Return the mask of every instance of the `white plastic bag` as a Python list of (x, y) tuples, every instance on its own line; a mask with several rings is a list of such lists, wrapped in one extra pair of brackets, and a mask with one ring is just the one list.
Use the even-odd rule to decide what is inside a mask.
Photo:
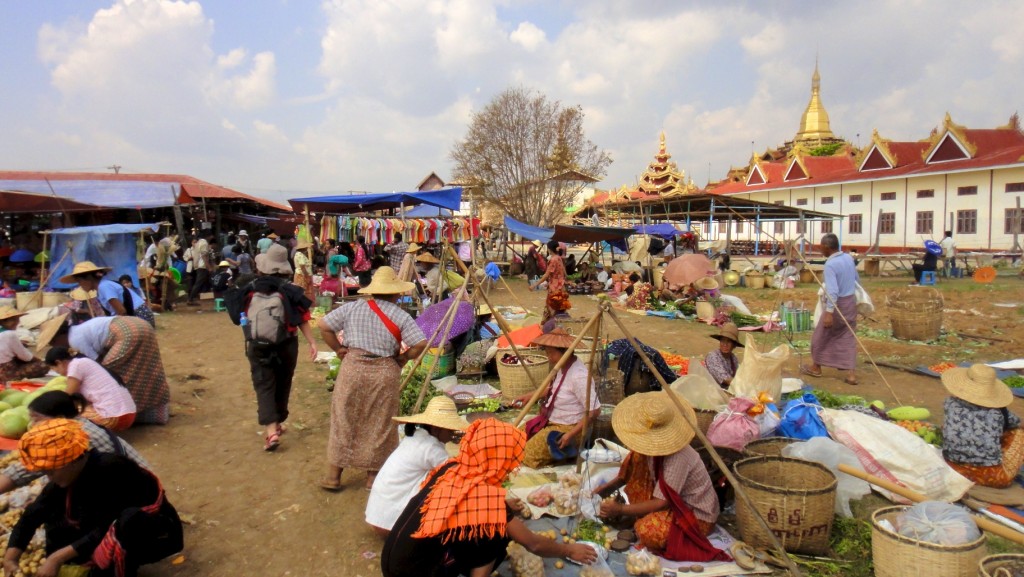
[(694, 373), (688, 374), (677, 379), (670, 384), (670, 389), (688, 401), (696, 409), (719, 410), (728, 404), (729, 397), (721, 387), (712, 379), (703, 366), (691, 361), (691, 370), (695, 364), (703, 369), (704, 374)]
[(783, 364), (789, 359), (792, 348), (787, 344), (781, 344), (770, 351), (764, 352), (758, 347), (752, 335), (747, 334), (745, 347), (742, 360), (735, 376), (732, 381), (729, 391), (735, 396), (756, 399), (759, 393), (764, 391), (773, 399), (782, 399), (782, 381), (781, 372)]
[(821, 463), (827, 467), (836, 475), (838, 483), (835, 505), (835, 513), (848, 518), (854, 517), (849, 505), (849, 500), (862, 498), (870, 493), (871, 487), (866, 481), (839, 471), (837, 465), (842, 464), (858, 469), (863, 470), (855, 453), (848, 448), (825, 437), (814, 437), (807, 441), (793, 443), (782, 448), (782, 456), (802, 459)]
[(661, 573), (661, 565), (658, 557), (649, 552), (645, 547), (638, 550), (631, 550), (627, 553), (625, 564), (627, 574), (637, 576), (659, 576)]
[[(927, 443), (917, 435), (895, 424), (855, 411), (823, 409), (822, 414), (827, 427), (833, 438), (853, 451), (867, 473), (894, 482), (937, 501), (954, 502), (963, 497), (972, 485), (970, 481), (955, 471), (945, 462), (939, 449)], [(881, 493), (894, 502), (909, 504), (905, 498), (880, 489)]]
[(969, 514), (960, 507), (947, 503), (932, 501), (926, 501), (915, 505), (907, 509), (896, 518), (897, 532), (901, 535), (922, 541), (947, 546), (963, 545), (977, 540), (981, 534), (976, 524)]
[(875, 307), (869, 294), (858, 281), (855, 286), (855, 294), (858, 313), (863, 316), (867, 317), (874, 313)]
[(767, 437), (774, 436), (775, 433), (781, 420), (779, 414), (766, 406), (765, 411), (753, 418), (757, 424), (762, 438)]

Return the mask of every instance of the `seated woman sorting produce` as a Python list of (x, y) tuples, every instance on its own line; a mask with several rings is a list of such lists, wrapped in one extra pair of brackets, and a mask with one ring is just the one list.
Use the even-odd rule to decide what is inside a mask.
[[(672, 560), (700, 561), (729, 560), (728, 555), (712, 546), (706, 537), (714, 528), (720, 511), (718, 500), (709, 475), (699, 455), (689, 444), (695, 435), (692, 428), (682, 417), (665, 392), (632, 394), (617, 405), (612, 416), (612, 426), (619, 439), (631, 451), (623, 463), (616, 479), (595, 489), (594, 493), (606, 494), (624, 485), (630, 504), (623, 504), (607, 498), (600, 506), (601, 517), (622, 516), (638, 517), (633, 529), (642, 545), (659, 555)], [(696, 417), (694, 411), (685, 400), (679, 399), (693, 421)]]
[[(555, 430), (561, 434), (557, 441), (558, 449), (563, 450), (576, 444), (583, 431), (583, 416), (589, 411), (590, 423), (599, 415), (600, 405), (595, 384), (586, 365), (569, 348), (573, 345), (574, 337), (561, 328), (555, 328), (549, 333), (538, 336), (531, 342), (531, 346), (542, 346), (552, 368), (568, 350), (569, 358), (552, 380), (538, 402), (539, 406), (539, 415), (527, 423), (527, 432), (529, 436), (523, 465), (533, 468), (540, 468), (555, 462), (548, 444), (548, 435)], [(531, 395), (521, 396), (516, 402), (520, 406), (530, 401)], [(589, 406), (587, 402), (588, 386), (589, 390)]]
[(53, 347), (46, 353), (46, 363), (59, 374), (66, 377), (67, 381), (65, 392), (70, 395), (80, 394), (88, 403), (82, 413), (83, 417), (99, 425), (114, 431), (126, 430), (133, 424), (136, 414), (136, 406), (129, 391), (102, 365), (82, 355), (73, 356), (66, 347)]
[(739, 367), (739, 362), (733, 351), (736, 347), (745, 347), (739, 340), (738, 329), (736, 325), (730, 322), (723, 325), (718, 333), (710, 337), (719, 340), (719, 348), (707, 354), (704, 363), (710, 374), (723, 389), (728, 389)]
[(48, 368), (44, 362), (36, 358), (24, 345), (20, 340), (16, 331), (21, 317), (28, 313), (16, 311), (13, 307), (5, 306), (0, 309), (0, 382), (4, 382), (44, 376), (48, 372)]
[(1014, 399), (1011, 390), (997, 377), (994, 369), (984, 364), (975, 364), (968, 368), (956, 368), (945, 371), (941, 376), (942, 383), (951, 395), (944, 402), (943, 456), (952, 468), (976, 484), (1003, 489), (1011, 485), (1024, 461), (1024, 435), (1019, 417), (1007, 409)]
[(89, 451), (89, 437), (78, 422), (66, 419), (51, 419), (30, 429), (19, 441), (20, 460), (27, 470), (44, 472), (50, 480), (37, 498), (27, 507), (11, 533), (3, 561), (5, 575), (16, 575), (21, 557), (38, 528), (45, 527), (47, 556), (39, 568), (39, 575), (57, 575), (63, 565), (91, 563), (90, 576), (134, 577), (140, 565), (155, 562), (182, 549), (182, 526), (176, 511), (168, 501), (159, 481), (154, 475), (126, 457)]
[(454, 401), (443, 395), (432, 398), (423, 413), (404, 417), (391, 417), (394, 421), (405, 424), (405, 437), (390, 455), (378, 473), (367, 501), (365, 520), (377, 534), (386, 537), (411, 498), (417, 494), (428, 473), (447, 460), (449, 456), (445, 449), (445, 444), (452, 441), (457, 431), (463, 431), (469, 424), (459, 416)]
[(501, 486), (522, 461), (526, 440), (524, 432), (506, 423), (488, 417), (470, 424), (460, 445), (459, 455), (432, 471), (422, 489), (407, 505), (387, 538), (380, 558), (383, 577), (436, 577), (462, 575), (469, 577), (487, 577), (504, 559), (509, 542), (514, 540), (536, 555), (544, 557), (566, 557), (583, 564), (596, 560), (596, 551), (588, 545), (560, 543), (533, 533), (520, 519), (516, 518), (506, 501), (506, 490)]

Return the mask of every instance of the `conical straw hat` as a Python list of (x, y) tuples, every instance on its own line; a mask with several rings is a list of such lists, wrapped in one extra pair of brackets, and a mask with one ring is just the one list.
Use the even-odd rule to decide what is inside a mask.
[[(619, 439), (631, 450), (647, 456), (665, 456), (673, 454), (684, 448), (693, 438), (695, 434), (690, 425), (685, 421), (667, 395), (672, 393), (661, 391), (635, 394), (626, 398), (616, 406), (612, 415), (612, 427)], [(696, 423), (696, 415), (691, 405), (683, 397), (678, 397), (691, 420)]]
[(1003, 408), (1009, 406), (1013, 400), (1013, 393), (1001, 380), (997, 378), (995, 369), (983, 364), (975, 364), (967, 368), (955, 368), (944, 371), (941, 375), (941, 380), (946, 389), (954, 396), (979, 406), (989, 408)]
[(442, 395), (433, 398), (429, 401), (424, 411), (418, 414), (402, 417), (392, 417), (396, 422), (429, 425), (451, 430), (463, 430), (468, 426), (468, 422), (458, 415), (457, 407), (453, 400), (446, 396)]
[(401, 294), (413, 290), (415, 286), (414, 283), (399, 280), (394, 269), (388, 266), (382, 266), (377, 269), (373, 276), (370, 284), (363, 288), (359, 289), (359, 294)]

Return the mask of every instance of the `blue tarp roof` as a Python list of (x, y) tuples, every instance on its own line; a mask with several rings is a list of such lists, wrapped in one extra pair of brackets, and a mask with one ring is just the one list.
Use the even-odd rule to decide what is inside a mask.
[(625, 239), (635, 232), (631, 229), (608, 227), (597, 227), (558, 225), (553, 229), (547, 229), (526, 224), (505, 215), (504, 224), (509, 231), (531, 240), (538, 240), (545, 243), (551, 240), (568, 243), (576, 243), (605, 242), (624, 249), (626, 245)]
[(113, 208), (143, 209), (173, 206), (177, 203), (190, 203), (194, 201), (187, 194), (182, 192), (180, 184), (167, 182), (91, 180), (42, 180), (0, 180), (0, 189), (50, 195), (54, 194), (74, 200), (81, 203)]
[(405, 211), (403, 216), (410, 218), (423, 218), (446, 217), (450, 217), (454, 214), (452, 210), (424, 204)]
[(511, 232), (529, 240), (537, 240), (545, 243), (551, 240), (554, 234), (554, 229), (548, 229), (534, 226), (523, 223), (506, 215), (504, 218), (505, 227)]
[(145, 230), (158, 231), (159, 224), (115, 224), (107, 225), (56, 229), (52, 231), (52, 240), (50, 251), (53, 265), (47, 285), (59, 289), (71, 289), (77, 285), (60, 283), (59, 278), (71, 273), (75, 264), (84, 261), (90, 261), (99, 266), (113, 268), (106, 276), (115, 280), (125, 274), (131, 276), (135, 285), (139, 286), (137, 267), (136, 241), (138, 233)]
[(685, 234), (685, 231), (678, 230), (673, 224), (663, 223), (662, 224), (642, 225), (635, 226), (634, 229), (637, 233), (660, 236), (665, 237), (680, 236)]
[(454, 210), (460, 210), (462, 195), (462, 187), (423, 192), (406, 192), (363, 194), (311, 197), (291, 199), (288, 201), (296, 212), (301, 212), (306, 208), (317, 212), (340, 213), (369, 212), (424, 204)]

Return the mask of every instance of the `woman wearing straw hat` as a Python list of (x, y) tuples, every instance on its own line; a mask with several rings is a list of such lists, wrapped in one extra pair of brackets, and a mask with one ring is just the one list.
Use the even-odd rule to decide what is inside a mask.
[(311, 262), (307, 254), (304, 252), (313, 246), (312, 242), (304, 240), (296, 243), (293, 259), (295, 268), (292, 283), (302, 288), (307, 298), (314, 300)]
[(524, 258), (524, 270), (527, 276), (527, 281), (531, 282), (546, 272), (546, 261), (539, 251), (543, 244), (538, 240), (533, 240)]
[(562, 258), (563, 250), (556, 241), (548, 241), (549, 257), (544, 274), (530, 285), (530, 289), (534, 290), (546, 281), (547, 285), (547, 297), (545, 303), (546, 308), (542, 319), (542, 323), (560, 314), (565, 314), (572, 306), (568, 297), (568, 293), (565, 288), (566, 276), (566, 270)]
[(523, 521), (514, 516), (506, 500), (507, 493), (503, 484), (522, 461), (526, 439), (524, 433), (510, 424), (490, 418), (477, 420), (469, 426), (460, 445), (459, 454), (431, 472), (423, 487), (408, 503), (388, 536), (381, 554), (381, 566), (383, 577), (442, 577), (456, 575), (487, 577), (506, 556), (507, 547), (513, 540), (535, 555), (543, 557), (565, 557), (581, 564), (593, 563), (597, 557), (595, 549), (583, 543), (563, 543), (543, 537), (529, 529)]
[(739, 367), (739, 361), (733, 352), (736, 347), (745, 347), (739, 340), (738, 327), (733, 323), (729, 322), (722, 325), (719, 333), (710, 336), (719, 341), (719, 348), (706, 354), (704, 364), (708, 371), (719, 385), (724, 389), (728, 389)]
[(695, 422), (695, 411), (684, 398), (678, 398), (689, 418), (684, 419), (668, 397), (668, 391), (632, 394), (617, 405), (612, 416), (613, 429), (618, 437), (631, 451), (623, 463), (616, 479), (595, 489), (594, 493), (603, 494), (623, 486), (629, 499), (629, 505), (610, 500), (602, 502), (600, 512), (601, 517), (622, 516), (637, 517), (634, 529), (641, 543), (651, 551), (670, 560), (702, 561), (729, 560), (729, 556), (712, 546), (706, 536), (713, 531), (720, 511), (719, 504), (710, 476), (699, 455), (689, 444), (695, 435), (688, 421)]
[[(583, 431), (583, 417), (589, 410), (589, 422), (593, 422), (600, 413), (600, 405), (594, 380), (589, 375), (588, 366), (576, 357), (571, 347), (575, 339), (562, 328), (555, 328), (550, 332), (537, 337), (529, 344), (542, 347), (552, 367), (566, 354), (570, 357), (553, 379), (539, 401), (539, 415), (526, 424), (529, 437), (523, 463), (530, 468), (541, 468), (555, 462), (549, 442), (549, 437), (553, 431), (559, 435), (554, 442), (559, 452), (574, 447)], [(517, 404), (528, 402), (532, 395), (528, 394), (517, 400)], [(587, 406), (588, 385), (590, 402)]]
[[(366, 489), (370, 489), (377, 474), (398, 442), (391, 420), (399, 411), (401, 369), (408, 359), (417, 357), (426, 346), (426, 337), (410, 315), (395, 303), (399, 297), (413, 289), (413, 283), (398, 280), (394, 269), (384, 266), (378, 268), (371, 283), (358, 292), (370, 295), (371, 299), (348, 302), (321, 318), (319, 325), (324, 341), (342, 359), (331, 400), (330, 433), (327, 448), (327, 474), (319, 483), (324, 490), (337, 491), (342, 488), (341, 476), (344, 468), (355, 468), (367, 471)], [(344, 330), (344, 344), (338, 336)], [(409, 347), (403, 352), (403, 343)]]
[(110, 315), (127, 316), (134, 316), (135, 308), (143, 303), (134, 301), (139, 297), (114, 280), (105, 278), (105, 274), (110, 271), (111, 267), (100, 267), (90, 261), (83, 261), (74, 265), (71, 273), (60, 278), (60, 283), (71, 284), (76, 284), (85, 291), (97, 291), (97, 297), (104, 310)]
[(16, 311), (13, 307), (5, 306), (0, 309), (0, 382), (5, 382), (44, 376), (49, 370), (45, 363), (30, 352), (19, 339), (16, 330), (21, 317), (28, 313)]
[(417, 256), (415, 260), (424, 269), (424, 289), (431, 298), (439, 295), (441, 299), (447, 298), (448, 286), (444, 281), (445, 279), (439, 266), (440, 260), (430, 253), (424, 253)]
[(392, 417), (394, 421), (404, 424), (405, 437), (387, 459), (377, 476), (367, 501), (365, 520), (378, 535), (386, 537), (409, 501), (419, 490), (428, 473), (450, 458), (444, 446), (453, 440), (457, 432), (465, 429), (469, 424), (460, 416), (453, 400), (446, 396), (442, 395), (431, 399), (422, 413), (404, 417)]
[(73, 326), (91, 318), (106, 316), (106, 314), (98, 300), (96, 291), (87, 291), (79, 287), (77, 287), (69, 293), (71, 300), (58, 306), (58, 312), (61, 314), (69, 314), (68, 323)]
[(942, 383), (951, 395), (944, 402), (943, 456), (952, 468), (976, 484), (1003, 489), (1011, 485), (1024, 461), (1024, 435), (1019, 417), (1007, 409), (1014, 399), (1011, 390), (997, 377), (994, 369), (984, 364), (975, 364), (970, 367), (949, 369), (941, 374)]

